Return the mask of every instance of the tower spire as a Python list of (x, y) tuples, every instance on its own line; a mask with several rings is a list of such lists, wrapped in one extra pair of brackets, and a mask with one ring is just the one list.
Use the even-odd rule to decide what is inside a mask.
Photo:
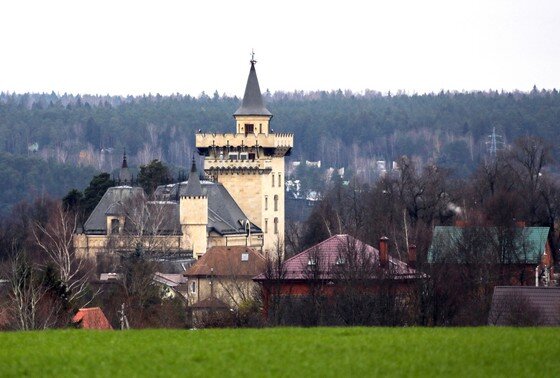
[(127, 158), (126, 153), (126, 148), (124, 148), (123, 151), (123, 158), (120, 171), (118, 176), (119, 184), (132, 184), (132, 176), (128, 168)]
[(128, 168), (126, 152), (126, 147), (124, 147), (123, 150), (123, 159), (122, 163), (121, 168)]
[(260, 89), (255, 67), (256, 62), (254, 54), (252, 50), (251, 57), (251, 66), (244, 94), (243, 100), (241, 105), (234, 114), (234, 116), (267, 116), (271, 117), (272, 113), (265, 107)]
[(191, 168), (187, 182), (185, 190), (185, 195), (195, 197), (203, 195), (200, 181), (196, 165), (195, 158), (193, 154)]

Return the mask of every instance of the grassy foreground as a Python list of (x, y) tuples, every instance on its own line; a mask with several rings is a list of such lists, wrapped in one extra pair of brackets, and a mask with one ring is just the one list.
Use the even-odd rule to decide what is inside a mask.
[(362, 376), (461, 376), (554, 377), (560, 376), (560, 328), (438, 328), (274, 328), (276, 329), (202, 330), (85, 331), (75, 330), (0, 333), (0, 376), (242, 376), (246, 377), (281, 376), (287, 377)]

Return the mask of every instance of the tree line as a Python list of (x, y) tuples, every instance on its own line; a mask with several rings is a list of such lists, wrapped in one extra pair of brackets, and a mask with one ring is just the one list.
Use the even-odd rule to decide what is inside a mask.
[[(348, 91), (275, 93), (265, 92), (265, 101), (274, 114), (272, 128), (278, 131), (295, 133), (296, 139), (292, 158), (299, 160), (322, 160), (325, 166), (352, 168), (352, 172), (370, 175), (376, 160), (397, 161), (403, 154), (411, 157), (421, 165), (432, 163), (451, 169), (459, 177), (472, 173), (488, 151), (488, 137), (495, 129), (499, 139), (498, 149), (503, 148), (519, 137), (533, 135), (552, 141), (559, 126), (560, 96), (556, 90), (539, 90), (535, 88), (530, 92), (444, 92), (420, 95), (412, 94), (385, 95), (372, 91), (359, 94)], [(212, 97), (205, 94), (195, 97), (177, 94), (169, 96), (149, 95), (134, 97), (44, 94), (0, 94), (0, 151), (6, 161), (16, 156), (35, 156), (49, 162), (76, 167), (74, 175), (82, 175), (86, 166), (110, 174), (119, 168), (125, 147), (132, 166), (146, 165), (156, 158), (173, 167), (187, 168), (194, 149), (194, 134), (199, 130), (211, 132), (227, 132), (233, 130), (232, 114), (241, 102), (237, 97), (220, 96), (216, 91)], [(550, 153), (557, 159), (560, 151), (554, 146)]]

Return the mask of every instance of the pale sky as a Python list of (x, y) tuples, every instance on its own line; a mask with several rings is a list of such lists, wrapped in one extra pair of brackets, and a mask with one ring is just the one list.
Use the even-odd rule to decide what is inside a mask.
[(202, 92), (242, 96), (248, 72), (251, 48), (255, 50), (261, 89), (274, 91), (350, 89), (356, 91), (370, 89), (385, 92), (402, 90), (421, 93), (442, 90), (530, 90), (534, 84), (541, 88), (560, 88), (560, 0), (462, 1), (303, 1), (242, 1), (153, 1), (95, 0), (51, 1), (3, 0), (0, 4), (0, 91), (78, 93), (119, 95), (151, 93), (169, 94), (178, 92), (197, 96)]

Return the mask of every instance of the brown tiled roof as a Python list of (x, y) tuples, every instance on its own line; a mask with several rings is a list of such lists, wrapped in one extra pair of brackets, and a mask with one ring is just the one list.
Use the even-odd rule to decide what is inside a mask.
[(496, 286), (494, 290), (489, 318), (489, 324), (494, 325), (537, 325), (556, 326), (560, 325), (560, 287), (511, 286)]
[(98, 307), (94, 307), (92, 308), (81, 308), (74, 316), (72, 320), (73, 323), (79, 323), (80, 328), (87, 329), (113, 329), (102, 310)]
[[(309, 279), (309, 261), (317, 258), (319, 277), (314, 278), (327, 279), (335, 279), (337, 267), (344, 261), (339, 258), (344, 256), (346, 251), (355, 250), (362, 259), (368, 259), (374, 265), (379, 263), (379, 251), (373, 247), (360, 241), (349, 235), (343, 234), (335, 235), (316, 245), (286, 260), (284, 265), (285, 273), (283, 279), (288, 280), (304, 280)], [(389, 256), (389, 268), (393, 278), (415, 278), (423, 276), (404, 262)], [(267, 279), (263, 273), (253, 279), (258, 281)], [(375, 279), (372, 271), (372, 279)]]
[[(233, 246), (229, 247), (221, 246), (210, 248), (202, 257), (185, 272), (185, 276), (205, 276), (240, 277), (253, 277), (263, 272), (265, 268), (265, 260), (263, 256), (251, 248), (242, 246)], [(246, 262), (242, 257), (247, 257)]]

